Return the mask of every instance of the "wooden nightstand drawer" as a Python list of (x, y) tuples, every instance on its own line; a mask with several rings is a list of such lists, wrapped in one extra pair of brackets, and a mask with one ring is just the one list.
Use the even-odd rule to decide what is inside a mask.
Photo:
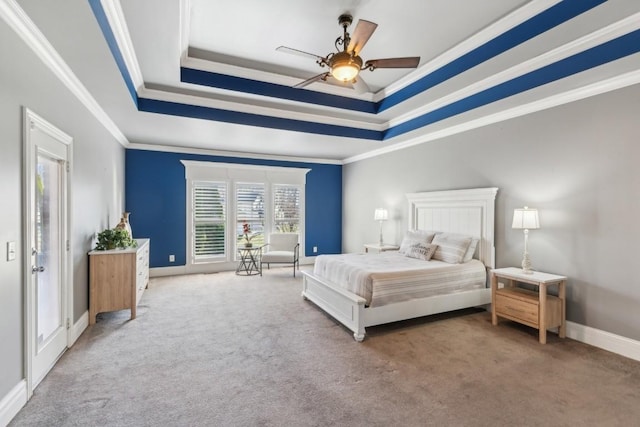
[[(566, 277), (542, 272), (524, 273), (519, 268), (502, 268), (491, 271), (492, 305), (492, 324), (497, 326), (499, 317), (501, 317), (539, 329), (539, 340), (542, 344), (546, 343), (546, 332), (548, 328), (558, 327), (558, 336), (564, 338), (566, 334), (565, 309), (566, 295), (565, 291)], [(557, 285), (558, 289), (558, 296), (547, 294), (547, 286)], [(538, 292), (517, 286), (517, 283), (537, 287)], [(508, 286), (499, 287), (499, 279)]]
[(496, 296), (496, 313), (500, 316), (513, 319), (533, 327), (538, 327), (538, 319), (539, 311), (538, 294), (518, 288), (508, 288), (497, 291)]

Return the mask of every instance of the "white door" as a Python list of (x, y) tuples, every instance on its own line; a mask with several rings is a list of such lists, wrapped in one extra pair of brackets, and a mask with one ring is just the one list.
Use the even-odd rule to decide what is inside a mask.
[(27, 322), (26, 335), (27, 377), (30, 394), (49, 371), (67, 347), (69, 274), (68, 263), (68, 172), (71, 143), (71, 138), (30, 111), (25, 109), (25, 189), (26, 233), (25, 246), (27, 263), (26, 282), (26, 300)]

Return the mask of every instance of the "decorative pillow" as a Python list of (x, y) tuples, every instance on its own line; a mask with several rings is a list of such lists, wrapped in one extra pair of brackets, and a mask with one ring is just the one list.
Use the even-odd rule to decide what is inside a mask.
[(435, 233), (430, 231), (418, 230), (411, 230), (406, 233), (402, 241), (399, 249), (399, 253), (404, 255), (409, 249), (413, 244), (420, 243), (426, 244), (431, 243), (434, 237)]
[(461, 263), (469, 246), (470, 246), (472, 238), (467, 236), (449, 233), (439, 233), (433, 239), (432, 243), (438, 246), (436, 251), (433, 256), (433, 260), (438, 260), (454, 264)]
[(431, 259), (437, 248), (437, 246), (433, 244), (427, 243), (428, 244), (422, 243), (417, 243), (410, 246), (408, 250), (405, 254), (405, 256), (409, 257), (423, 260), (427, 261)]
[(462, 262), (464, 263), (468, 262), (472, 260), (476, 250), (477, 244), (478, 246), (479, 239), (475, 238), (472, 238), (472, 240), (463, 258)]

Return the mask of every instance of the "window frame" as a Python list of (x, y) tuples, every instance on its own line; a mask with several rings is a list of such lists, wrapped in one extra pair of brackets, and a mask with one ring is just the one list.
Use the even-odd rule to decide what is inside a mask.
[[(188, 204), (191, 213), (190, 224), (188, 231), (191, 243), (188, 246), (188, 258), (191, 264), (201, 264), (226, 260), (228, 253), (229, 244), (228, 239), (228, 220), (229, 214), (228, 210), (229, 190), (229, 184), (223, 181), (211, 181), (195, 180), (190, 183), (190, 200)], [(196, 227), (198, 222), (195, 217), (195, 193), (196, 187), (214, 187), (210, 184), (217, 184), (224, 189), (225, 194), (223, 204), (224, 218), (213, 222), (223, 224), (225, 231), (223, 245), (223, 253), (214, 255), (204, 256), (200, 256), (196, 255)]]
[(303, 219), (302, 216), (303, 204), (302, 199), (302, 195), (304, 191), (304, 187), (296, 184), (291, 184), (273, 183), (270, 194), (271, 198), (271, 214), (270, 229), (270, 233), (281, 232), (278, 228), (276, 214), (276, 187), (292, 187), (298, 190), (298, 198), (299, 208), (297, 222), (298, 220), (298, 233), (302, 228)]
[[(200, 161), (180, 160), (185, 168), (185, 176), (187, 192), (186, 215), (187, 236), (186, 241), (186, 250), (187, 256), (185, 268), (186, 273), (223, 271), (236, 268), (238, 241), (236, 234), (237, 206), (237, 184), (264, 184), (265, 216), (265, 237), (275, 231), (273, 218), (274, 214), (274, 185), (294, 185), (299, 187), (300, 209), (299, 229), (300, 245), (304, 249), (305, 231), (305, 199), (306, 175), (311, 169), (292, 167), (264, 166)], [(194, 182), (223, 182), (227, 184), (226, 233), (225, 256), (217, 256), (207, 260), (195, 260), (193, 256), (195, 252), (195, 240), (191, 230), (194, 230), (193, 195), (192, 187)]]

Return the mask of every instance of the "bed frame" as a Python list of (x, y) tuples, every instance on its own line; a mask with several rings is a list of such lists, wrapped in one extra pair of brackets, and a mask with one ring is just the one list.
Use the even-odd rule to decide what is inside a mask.
[[(485, 305), (491, 303), (491, 292), (488, 286), (481, 289), (423, 298), (376, 307), (365, 307), (365, 299), (348, 291), (336, 284), (316, 276), (311, 272), (303, 272), (303, 284), (302, 297), (314, 303), (353, 332), (355, 340), (360, 342), (364, 339), (366, 327), (465, 308)], [(495, 268), (494, 225), (495, 198), (499, 188), (483, 188), (459, 190), (416, 193), (406, 194), (409, 203), (408, 216), (408, 229), (433, 230), (466, 234), (479, 238), (477, 257), (488, 268)]]

